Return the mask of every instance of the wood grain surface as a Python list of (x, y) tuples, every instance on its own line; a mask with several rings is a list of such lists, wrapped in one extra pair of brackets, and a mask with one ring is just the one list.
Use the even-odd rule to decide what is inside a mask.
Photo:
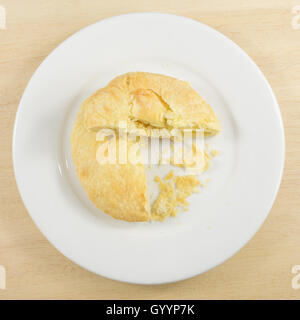
[[(254, 0), (250, 1), (236, 0), (166, 0), (121, 0), (0, 0), (0, 4), (7, 9), (7, 28), (0, 31), (0, 233), (0, 264), (6, 268), (7, 276), (6, 290), (0, 290), (0, 299), (186, 299), (300, 299), (300, 290), (293, 289), (291, 283), (293, 276), (291, 270), (294, 265), (300, 265), (300, 29), (293, 29), (291, 23), (294, 16), (292, 7), (300, 4), (300, 0)], [(31, 76), (46, 56), (60, 43), (79, 29), (104, 18), (125, 13), (153, 11), (174, 13), (198, 20), (218, 30), (234, 41), (249, 54), (263, 71), (270, 83), (279, 102), (285, 127), (286, 139), (286, 161), (283, 179), (279, 193), (269, 217), (252, 240), (231, 259), (211, 271), (188, 280), (171, 284), (152, 286), (132, 285), (109, 280), (91, 273), (72, 263), (54, 248), (37, 229), (26, 210), (19, 195), (14, 178), (11, 148), (14, 119), (21, 96)]]

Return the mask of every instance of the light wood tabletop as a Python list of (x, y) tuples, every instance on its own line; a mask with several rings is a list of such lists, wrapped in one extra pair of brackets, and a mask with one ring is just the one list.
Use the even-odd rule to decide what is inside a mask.
[[(0, 299), (300, 299), (300, 290), (292, 289), (292, 267), (300, 264), (300, 27), (300, 20), (297, 16), (297, 7), (292, 8), (298, 4), (300, 13), (300, 0), (254, 0), (250, 1), (232, 0), (185, 0), (164, 1), (160, 0), (98, 0), (0, 0), (0, 7), (6, 11), (6, 29), (0, 29), (0, 248), (0, 264), (6, 269), (6, 290), (0, 289)], [(99, 20), (119, 14), (142, 11), (165, 12), (186, 16), (202, 22), (216, 29), (234, 41), (251, 56), (261, 69), (271, 84), (279, 103), (285, 127), (286, 141), (286, 159), (283, 179), (278, 196), (266, 221), (251, 241), (232, 258), (209, 272), (187, 280), (171, 284), (151, 286), (133, 285), (109, 280), (85, 270), (68, 260), (49, 243), (32, 221), (21, 200), (15, 182), (12, 161), (12, 139), (14, 119), (21, 96), (31, 76), (46, 56), (61, 42), (78, 30)]]

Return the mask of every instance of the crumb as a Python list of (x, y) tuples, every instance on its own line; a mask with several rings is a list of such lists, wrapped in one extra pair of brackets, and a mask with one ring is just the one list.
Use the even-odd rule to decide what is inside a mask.
[(183, 168), (189, 168), (193, 169), (194, 168), (196, 170), (190, 170), (196, 173), (200, 173), (200, 172), (208, 170), (210, 166), (210, 162), (212, 158), (206, 148), (203, 152), (199, 147), (198, 149), (195, 142), (193, 142), (192, 145), (192, 151), (187, 154), (184, 157), (180, 163), (175, 163), (174, 155), (171, 157), (170, 162), (172, 165)]
[(170, 160), (170, 164), (172, 164), (174, 166), (183, 168), (184, 166), (185, 168), (184, 163), (175, 163), (174, 157), (173, 156)]
[(205, 188), (210, 181), (210, 178), (207, 178), (203, 184), (200, 185), (204, 188)]
[(211, 157), (207, 151), (205, 149), (204, 153), (205, 157), (209, 160), (211, 160)]
[(211, 154), (214, 158), (215, 157), (219, 154), (219, 150), (215, 150), (217, 149), (213, 150), (212, 149)]
[(196, 177), (192, 175), (187, 175), (189, 176), (176, 176), (175, 179), (175, 183), (177, 194), (177, 203), (181, 205), (188, 206), (188, 202), (186, 200), (188, 197), (192, 195), (192, 193), (198, 193), (199, 191), (198, 187), (200, 186), (200, 182)]
[(174, 178), (174, 170), (171, 170), (164, 178), (164, 180), (169, 180)]
[(207, 151), (204, 151), (204, 164), (203, 171), (207, 171), (208, 170), (210, 166), (210, 162), (211, 158)]
[(162, 181), (160, 177), (158, 176), (157, 175), (154, 179), (155, 182), (162, 183)]
[(163, 221), (166, 217), (170, 216), (175, 217), (181, 207), (183, 211), (187, 211), (189, 204), (186, 199), (193, 193), (198, 193), (199, 191), (200, 182), (194, 175), (182, 176), (175, 176), (172, 169), (166, 176), (163, 180), (168, 180), (168, 182), (164, 182), (158, 175), (153, 180), (159, 184), (160, 193), (153, 206), (152, 211), (152, 220), (156, 220)]
[(160, 193), (153, 206), (152, 211), (152, 220), (155, 220), (162, 221), (168, 216), (175, 216), (177, 212), (176, 207), (175, 189), (173, 184), (169, 182), (164, 183), (161, 179), (160, 177), (156, 176), (154, 179), (155, 182), (158, 182), (160, 191)]

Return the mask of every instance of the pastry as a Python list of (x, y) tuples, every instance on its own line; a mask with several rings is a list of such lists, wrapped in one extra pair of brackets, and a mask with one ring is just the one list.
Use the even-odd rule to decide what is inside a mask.
[[(78, 113), (72, 130), (71, 141), (72, 155), (78, 177), (85, 192), (96, 207), (114, 218), (131, 222), (147, 221), (151, 219), (151, 213), (146, 183), (146, 169), (142, 163), (101, 163), (98, 158), (99, 150), (105, 150), (110, 140), (106, 139), (97, 139), (99, 130), (106, 128), (116, 132), (115, 140), (118, 145), (121, 141), (120, 132), (124, 130), (130, 133), (135, 132), (142, 135), (151, 136), (152, 132), (160, 128), (169, 129), (203, 129), (206, 135), (214, 135), (220, 131), (220, 123), (210, 106), (187, 82), (163, 75), (141, 72), (123, 74), (115, 78), (106, 87), (101, 89), (84, 101)], [(154, 220), (163, 220), (158, 217), (158, 212), (162, 211), (162, 204), (156, 206), (153, 211)], [(169, 212), (161, 216), (174, 215), (174, 208), (169, 208)], [(164, 194), (174, 194), (172, 186)], [(127, 147), (131, 147), (134, 142), (129, 141)], [(160, 202), (165, 202), (162, 194)], [(189, 190), (188, 195), (193, 191)]]
[(87, 129), (97, 130), (101, 128), (112, 128), (117, 129), (121, 121), (127, 123), (130, 128), (136, 122), (156, 128), (176, 128), (183, 129), (187, 128), (204, 129), (205, 135), (212, 135), (220, 132), (220, 123), (210, 106), (187, 82), (163, 75), (141, 72), (129, 73), (119, 76), (113, 80), (104, 88), (99, 90), (84, 102), (84, 124)]
[(77, 116), (72, 132), (71, 140), (73, 160), (76, 168), (76, 172), (81, 184), (88, 196), (95, 206), (114, 218), (131, 222), (134, 221), (148, 221), (150, 217), (150, 210), (148, 197), (146, 187), (146, 172), (143, 164), (132, 164), (128, 162), (125, 164), (99, 164), (96, 158), (97, 151), (100, 145), (105, 143), (96, 139), (96, 132), (90, 131), (84, 127), (83, 122), (84, 106), (82, 106)]

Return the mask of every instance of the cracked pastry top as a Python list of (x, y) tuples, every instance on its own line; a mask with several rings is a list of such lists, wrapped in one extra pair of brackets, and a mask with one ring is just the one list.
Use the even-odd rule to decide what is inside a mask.
[(144, 165), (140, 163), (136, 164), (127, 163), (123, 164), (99, 164), (96, 157), (98, 146), (106, 142), (96, 140), (97, 130), (105, 128), (118, 129), (121, 122), (126, 123), (129, 133), (142, 129), (148, 136), (151, 129), (157, 128), (176, 129), (203, 129), (205, 135), (214, 135), (220, 131), (220, 123), (210, 106), (187, 82), (159, 74), (140, 72), (135, 72), (121, 75), (112, 80), (107, 86), (99, 90), (90, 97), (84, 101), (77, 115), (71, 136), (71, 142), (72, 154), (77, 174), (82, 186), (90, 199), (97, 208), (117, 219), (134, 222), (151, 220), (151, 213), (146, 183), (146, 174)]

